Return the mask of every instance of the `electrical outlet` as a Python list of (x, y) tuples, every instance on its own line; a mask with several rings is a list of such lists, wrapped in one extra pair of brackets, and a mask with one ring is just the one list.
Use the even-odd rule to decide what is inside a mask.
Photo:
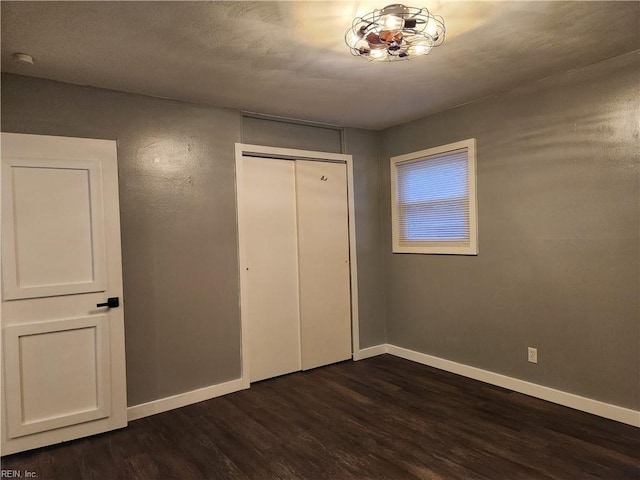
[(538, 363), (537, 348), (532, 347), (528, 347), (528, 361), (532, 363)]

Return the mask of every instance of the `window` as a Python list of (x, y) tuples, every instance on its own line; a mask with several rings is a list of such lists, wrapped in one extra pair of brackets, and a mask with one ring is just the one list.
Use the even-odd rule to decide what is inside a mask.
[(397, 253), (452, 254), (474, 255), (478, 254), (477, 243), (477, 220), (475, 171), (476, 167), (475, 138), (391, 158), (392, 233), (393, 237), (392, 252)]

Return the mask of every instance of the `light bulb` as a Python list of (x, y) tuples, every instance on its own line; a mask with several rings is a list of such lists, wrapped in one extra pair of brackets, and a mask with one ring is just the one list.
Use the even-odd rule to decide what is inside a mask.
[(430, 17), (426, 26), (424, 32), (435, 40), (439, 38), (443, 32), (441, 23), (437, 21), (434, 17)]
[(409, 55), (414, 55), (418, 56), (421, 55), (425, 55), (429, 53), (432, 47), (432, 44), (426, 40), (421, 40), (411, 45), (408, 50)]
[(377, 23), (382, 30), (401, 30), (404, 26), (404, 19), (395, 15), (388, 14), (382, 15)]
[(367, 41), (363, 39), (359, 39), (355, 44), (353, 48), (360, 51), (367, 51), (367, 53), (370, 49), (369, 45)]
[(387, 58), (388, 54), (386, 49), (374, 49), (376, 50), (371, 50), (370, 54), (370, 57), (376, 60), (383, 60)]
[(437, 32), (437, 26), (434, 20), (430, 19), (424, 32), (433, 37)]

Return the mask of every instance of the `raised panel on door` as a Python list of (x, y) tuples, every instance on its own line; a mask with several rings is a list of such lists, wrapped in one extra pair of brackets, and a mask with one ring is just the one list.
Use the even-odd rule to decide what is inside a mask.
[(3, 296), (4, 300), (104, 291), (106, 282), (104, 265), (105, 257), (102, 182), (101, 162), (95, 160), (49, 159), (45, 166), (40, 159), (13, 157), (7, 154), (3, 158), (3, 190), (7, 193), (3, 200), (3, 241), (2, 248), (3, 270)]
[(246, 294), (248, 299), (246, 316), (249, 333), (249, 377), (252, 382), (300, 370), (300, 342), (296, 224), (295, 177), (293, 161), (243, 157), (242, 172), (242, 186), (243, 218), (241, 227), (246, 249)]
[(4, 329), (5, 347), (5, 360), (7, 364), (6, 389), (18, 394), (8, 396), (8, 438), (14, 438), (107, 417), (111, 414), (110, 382), (106, 381), (110, 373), (109, 326), (106, 314), (91, 317), (9, 326)]
[(122, 427), (127, 424), (123, 308), (101, 308), (97, 306), (110, 297), (122, 297), (122, 278), (116, 146), (116, 141), (2, 133), (2, 179), (0, 196), (2, 200), (2, 371), (2, 455), (61, 442)]
[(351, 358), (351, 318), (348, 217), (346, 165), (339, 163), (296, 160), (296, 173), (300, 299), (302, 366), (305, 370)]

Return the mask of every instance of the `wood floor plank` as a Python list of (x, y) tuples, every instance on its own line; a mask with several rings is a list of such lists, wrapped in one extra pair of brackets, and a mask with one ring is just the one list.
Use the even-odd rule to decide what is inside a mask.
[(71, 442), (2, 458), (2, 469), (34, 472), (38, 479), (90, 480), (131, 479), (317, 480), (440, 479), (541, 480), (640, 479), (640, 429), (598, 417), (385, 354), (355, 363), (350, 361), (255, 383), (250, 389), (132, 422), (127, 428)]

